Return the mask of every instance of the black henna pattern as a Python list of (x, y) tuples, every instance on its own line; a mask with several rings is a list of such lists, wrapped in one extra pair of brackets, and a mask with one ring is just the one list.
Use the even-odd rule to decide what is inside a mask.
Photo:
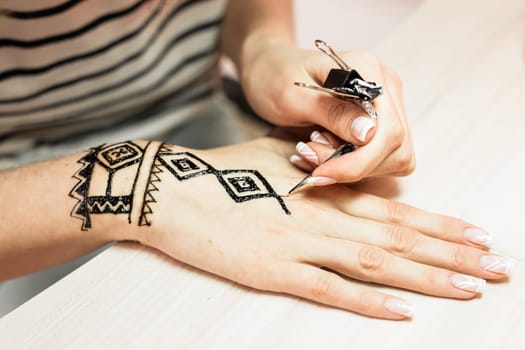
[[(71, 216), (82, 221), (81, 230), (86, 231), (92, 227), (91, 214), (128, 214), (128, 223), (132, 223), (132, 215), (139, 226), (151, 226), (152, 204), (157, 202), (153, 194), (159, 190), (160, 175), (166, 168), (178, 181), (184, 181), (194, 177), (209, 175), (213, 175), (233, 200), (238, 203), (261, 198), (275, 198), (285, 213), (291, 214), (281, 196), (277, 194), (259, 171), (242, 169), (234, 170), (218, 170), (194, 154), (187, 152), (173, 152), (164, 144), (148, 142), (143, 148), (130, 141), (91, 148), (87, 154), (77, 161), (82, 166), (72, 177), (79, 180), (68, 195), (77, 201), (71, 212)], [(124, 189), (125, 194), (113, 194), (113, 180), (116, 173), (130, 167), (134, 167), (135, 179), (129, 189)], [(92, 188), (93, 177), (105, 179), (105, 189)], [(141, 189), (139, 194), (135, 192), (137, 188)], [(134, 212), (139, 213), (135, 217)]]
[(214, 175), (225, 190), (234, 201), (238, 203), (260, 198), (275, 198), (278, 202), (283, 210), (287, 215), (291, 214), (281, 196), (276, 193), (271, 186), (258, 170), (246, 170), (242, 169), (236, 170), (218, 170), (213, 167), (200, 158), (193, 154), (188, 152), (167, 152), (163, 151), (158, 153), (157, 157), (164, 166), (180, 181), (186, 180), (194, 177), (206, 175)]
[[(92, 227), (90, 214), (131, 214), (132, 201), (134, 194), (133, 188), (129, 189), (129, 194), (123, 195), (113, 195), (112, 192), (113, 179), (116, 172), (131, 166), (136, 166), (142, 159), (143, 150), (137, 145), (129, 141), (110, 145), (103, 145), (90, 149), (87, 154), (77, 162), (82, 165), (78, 172), (73, 176), (78, 182), (68, 195), (78, 201), (72, 210), (71, 216), (82, 220), (82, 224), (81, 228), (84, 232)], [(106, 186), (103, 193), (90, 193), (94, 191), (90, 185), (96, 168), (99, 176), (104, 176), (106, 181)]]
[[(157, 203), (152, 193), (159, 190), (156, 184), (160, 182), (159, 174), (163, 172), (157, 153), (153, 164), (151, 168), (145, 193), (144, 192), (143, 205), (141, 211), (141, 215), (139, 221), (139, 226), (151, 226), (151, 221), (149, 215), (154, 214), (151, 206), (152, 203)], [(159, 149), (159, 152), (168, 150), (163, 143)]]
[(81, 229), (84, 231), (91, 228), (91, 220), (89, 215), (90, 211), (87, 205), (88, 189), (89, 191), (91, 176), (94, 165), (94, 161), (98, 152), (103, 145), (96, 148), (91, 148), (86, 155), (77, 161), (77, 163), (81, 164), (81, 168), (72, 177), (78, 180), (78, 181), (69, 194), (69, 196), (78, 201), (73, 208), (70, 215), (81, 220), (82, 224)]

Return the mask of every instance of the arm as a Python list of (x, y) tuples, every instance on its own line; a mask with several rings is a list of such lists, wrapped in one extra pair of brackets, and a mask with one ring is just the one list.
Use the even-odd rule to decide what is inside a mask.
[(290, 197), (280, 196), (304, 175), (288, 163), (287, 158), (294, 147), (288, 142), (263, 137), (249, 143), (204, 151), (196, 151), (158, 142), (137, 141), (99, 146), (84, 153), (3, 173), (0, 179), (2, 217), (0, 255), (0, 279), (6, 279), (72, 259), (111, 241), (134, 240), (155, 248), (182, 262), (256, 289), (287, 293), (370, 316), (394, 319), (410, 318), (411, 308), (406, 301), (370, 286), (363, 286), (341, 276), (408, 289), (436, 296), (465, 299), (472, 298), (482, 291), (486, 279), (500, 279), (510, 271), (511, 260), (484, 250), (488, 235), (481, 230), (459, 219), (433, 214), (405, 205), (362, 193), (337, 185), (321, 189), (310, 188)]
[(227, 7), (221, 35), (221, 42), (223, 52), (232, 59), (237, 66), (242, 70), (244, 61), (246, 65), (258, 55), (259, 51), (266, 46), (260, 40), (267, 40), (280, 41), (288, 45), (294, 45), (294, 36), (292, 2), (291, 0), (230, 0)]
[[(0, 174), (0, 251), (0, 280), (9, 279), (69, 261), (86, 254), (112, 241), (123, 239), (117, 235), (118, 230), (108, 230), (111, 218), (107, 218), (88, 234), (82, 231), (78, 221), (69, 215), (75, 202), (68, 194), (77, 182), (72, 175), (78, 171), (80, 154), (5, 171)], [(99, 185), (100, 180), (96, 180), (92, 185)]]

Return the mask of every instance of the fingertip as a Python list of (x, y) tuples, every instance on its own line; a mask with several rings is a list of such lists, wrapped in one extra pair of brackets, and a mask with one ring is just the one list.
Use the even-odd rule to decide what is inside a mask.
[(305, 185), (308, 186), (326, 186), (334, 184), (337, 182), (335, 179), (329, 177), (325, 177), (311, 176), (306, 180)]
[(339, 147), (345, 143), (347, 143), (346, 142), (331, 132), (326, 130), (314, 130), (310, 135), (310, 140), (314, 142), (320, 143), (328, 146), (334, 149)]
[(316, 130), (314, 130), (310, 135), (310, 139), (311, 141), (326, 145), (332, 147), (334, 147), (333, 146), (327, 138), (320, 132)]
[(376, 127), (372, 127), (367, 133), (365, 137), (365, 139), (364, 143), (367, 144), (373, 139), (376, 133)]
[(306, 172), (311, 172), (314, 168), (314, 166), (300, 156), (296, 154), (292, 154), (289, 159), (289, 160), (293, 165)]
[(368, 143), (374, 135), (376, 125), (375, 121), (370, 118), (366, 116), (359, 116), (354, 119), (351, 125), (351, 133), (354, 138), (358, 140), (362, 143)]
[(455, 297), (462, 299), (471, 299), (478, 296), (482, 294), (487, 284), (485, 279), (479, 278), (473, 276), (457, 273), (452, 273), (449, 278), (450, 283), (455, 289)]
[(471, 226), (464, 229), (463, 233), (464, 239), (468, 242), (466, 243), (474, 244), (476, 247), (491, 248), (493, 241), (493, 237), (490, 233), (483, 229), (475, 226)]
[(414, 318), (414, 308), (411, 304), (404, 300), (396, 297), (388, 297), (384, 304), (385, 309), (395, 317), (395, 319), (401, 320), (410, 319)]
[(302, 158), (296, 154), (292, 154), (289, 159), (291, 163), (295, 163), (294, 164), (299, 162)]
[(299, 154), (310, 162), (316, 165), (320, 164), (319, 158), (316, 152), (307, 144), (303, 142), (298, 142), (296, 145), (296, 149)]
[(324, 162), (333, 154), (334, 150), (334, 148), (328, 145), (321, 143), (311, 141), (307, 143), (309, 149), (313, 151), (316, 155), (319, 161), (318, 165)]

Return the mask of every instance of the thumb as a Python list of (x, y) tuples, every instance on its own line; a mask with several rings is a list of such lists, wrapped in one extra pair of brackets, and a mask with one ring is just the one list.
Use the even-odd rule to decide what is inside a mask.
[(375, 132), (376, 123), (361, 107), (351, 102), (340, 100), (336, 98), (328, 96), (321, 96), (316, 107), (315, 119), (315, 123), (322, 126), (345, 141), (350, 142), (356, 145), (363, 145), (369, 143)]

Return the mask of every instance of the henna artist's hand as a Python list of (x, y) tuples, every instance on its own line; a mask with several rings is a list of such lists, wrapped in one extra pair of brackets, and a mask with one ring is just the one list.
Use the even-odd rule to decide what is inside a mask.
[(306, 126), (317, 125), (320, 133), (312, 142), (297, 144), (298, 155), (290, 159), (300, 167), (304, 168), (301, 163), (307, 163), (309, 168), (314, 168), (323, 162), (341, 142), (350, 142), (360, 147), (357, 151), (320, 166), (314, 171), (314, 176), (333, 178), (338, 182), (355, 182), (366, 177), (384, 175), (404, 176), (414, 171), (415, 161), (412, 143), (405, 115), (401, 80), (395, 72), (383, 64), (372, 54), (357, 51), (339, 52), (340, 56), (366, 80), (371, 81), (383, 86), (384, 94), (373, 101), (379, 117), (376, 124), (361, 107), (326, 94), (294, 86), (296, 81), (317, 85), (322, 85), (331, 68), (339, 68), (332, 60), (318, 50), (302, 50), (276, 39), (256, 36), (245, 44), (241, 75), (243, 88), (252, 107), (262, 116), (280, 126)]
[[(110, 230), (132, 233), (130, 237), (164, 252), (181, 261), (247, 286), (262, 290), (286, 293), (369, 316), (390, 319), (402, 319), (413, 314), (410, 304), (402, 299), (355, 282), (366, 281), (412, 290), (431, 295), (462, 299), (472, 298), (482, 291), (486, 280), (501, 279), (509, 272), (511, 261), (490, 253), (482, 245), (490, 241), (487, 233), (461, 220), (431, 213), (337, 185), (323, 188), (308, 188), (288, 197), (281, 198), (278, 194), (286, 193), (304, 174), (290, 164), (287, 159), (293, 151), (293, 144), (276, 139), (264, 138), (244, 144), (204, 151), (196, 151), (153, 143), (146, 149), (144, 159), (139, 163), (132, 163), (126, 172), (138, 165), (140, 170), (136, 178), (130, 226), (124, 215), (118, 215), (121, 227), (111, 223)], [(90, 215), (94, 229), (103, 217), (116, 217), (101, 214), (101, 208), (95, 208), (99, 213)], [(133, 179), (132, 172), (120, 175), (117, 171), (112, 178)], [(114, 155), (129, 163), (130, 156), (119, 151)], [(124, 187), (114, 183), (113, 188), (121, 193)], [(115, 205), (105, 210), (114, 210), (120, 213)], [(107, 153), (103, 148), (98, 154)]]

